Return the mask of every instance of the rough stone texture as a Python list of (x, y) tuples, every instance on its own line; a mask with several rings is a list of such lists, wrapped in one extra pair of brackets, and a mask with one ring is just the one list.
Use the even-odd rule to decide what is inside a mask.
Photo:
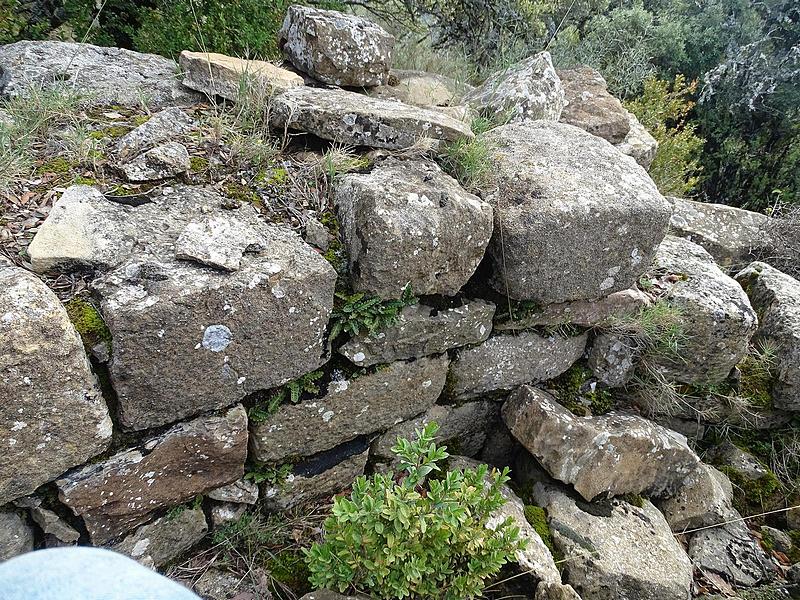
[(760, 529), (765, 542), (768, 537), (774, 549), (785, 554), (786, 554), (791, 550), (793, 545), (791, 537), (785, 532), (770, 526), (764, 525)]
[(650, 496), (669, 495), (679, 487), (686, 476), (696, 468), (699, 462), (697, 455), (688, 447), (683, 436), (637, 416), (612, 412), (598, 417), (577, 417), (556, 402), (549, 394), (528, 386), (523, 386), (511, 395), (502, 410), (503, 417), (513, 435), (529, 450), (554, 478), (573, 485), (578, 493), (588, 501), (600, 496), (612, 496), (628, 494), (644, 494)]
[(190, 158), (187, 149), (182, 143), (172, 141), (155, 147), (134, 158), (120, 167), (128, 181), (139, 182), (164, 179), (173, 177), (190, 169)]
[(118, 543), (109, 548), (114, 551), (128, 556), (148, 567), (160, 567), (177, 558), (201, 540), (208, 530), (205, 516), (201, 508), (187, 509), (174, 516), (165, 516), (141, 527)]
[(492, 209), (488, 204), (463, 190), (454, 179), (442, 172), (438, 166), (427, 162), (390, 160), (380, 164), (368, 174), (352, 174), (342, 177), (336, 185), (334, 200), (341, 225), (342, 238), (349, 258), (353, 289), (389, 298), (399, 298), (409, 282), (415, 295), (441, 294), (450, 296), (455, 295), (475, 271), (483, 256), (492, 233)]
[(644, 127), (633, 114), (629, 112), (628, 115), (630, 129), (623, 142), (616, 144), (617, 149), (621, 151), (622, 153), (632, 157), (635, 161), (648, 171), (655, 157), (658, 146), (658, 142), (655, 139)]
[(732, 505), (733, 490), (730, 482), (725, 475), (710, 465), (702, 464), (690, 474), (678, 488), (674, 496), (659, 503), (659, 507), (673, 531), (677, 532), (720, 523), (739, 517)]
[(522, 449), (521, 445), (517, 441), (510, 433), (507, 427), (498, 413), (498, 418), (487, 428), (486, 435), (486, 442), (477, 457), (479, 461), (501, 468), (514, 463), (515, 458)]
[(536, 484), (532, 492), (536, 502), (546, 509), (555, 545), (569, 561), (564, 564), (566, 581), (586, 600), (618, 600), (623, 598), (641, 600), (686, 600), (691, 597), (692, 567), (686, 553), (674, 537), (664, 517), (648, 500), (643, 500), (641, 508), (616, 499), (592, 506), (572, 499), (564, 492), (552, 486)]
[(718, 574), (732, 584), (738, 586), (751, 587), (774, 577), (775, 573), (768, 557), (751, 534), (747, 526), (741, 521), (719, 527), (700, 531), (692, 535), (689, 542), (688, 553), (695, 567)]
[[(225, 210), (227, 200), (209, 189), (183, 186), (168, 189), (137, 208), (107, 201), (93, 187), (77, 186), (68, 189), (54, 207), (29, 248), (34, 269), (45, 270), (58, 266), (118, 267), (92, 282), (101, 300), (101, 310), (113, 337), (110, 373), (119, 399), (121, 424), (136, 430), (164, 424), (207, 410), (231, 405), (253, 391), (275, 387), (315, 369), (323, 362), (325, 332), (332, 307), (336, 273), (328, 262), (290, 230), (265, 223), (250, 204)], [(230, 273), (205, 266), (210, 265), (239, 270)]]
[(271, 595), (272, 577), (264, 570), (257, 567), (253, 569), (248, 577), (243, 576), (212, 567), (207, 570), (195, 582), (189, 581), (181, 581), (179, 582), (191, 588), (205, 600), (261, 600), (268, 599)]
[(406, 104), (427, 107), (448, 107), (456, 103), (467, 85), (460, 85), (454, 80), (439, 74), (408, 70), (391, 70), (388, 84), (371, 88), (368, 93), (374, 97), (399, 101)]
[(88, 465), (69, 473), (57, 481), (60, 499), (77, 515), (83, 518), (93, 543), (103, 544), (145, 522), (154, 511), (183, 503), (201, 494), (240, 479), (244, 473), (244, 464), (247, 454), (247, 417), (245, 409), (238, 405), (217, 416), (202, 417), (176, 425), (164, 433), (144, 442), (142, 447), (123, 451), (97, 464)]
[(466, 94), (463, 99), (464, 103), (468, 104), (485, 116), (498, 118), (503, 122), (532, 121), (542, 119), (553, 121), (558, 121), (565, 103), (565, 91), (555, 70), (549, 52), (541, 52), (493, 74), (479, 87)]
[(734, 469), (740, 476), (749, 481), (757, 481), (763, 477), (768, 476), (771, 471), (752, 455), (739, 448), (727, 439), (725, 442), (709, 450), (707, 454), (707, 459), (719, 465), (723, 465)]
[(601, 382), (609, 387), (620, 387), (628, 383), (633, 375), (640, 355), (640, 350), (632, 345), (625, 337), (606, 333), (595, 336), (588, 358), (588, 364), (594, 376)]
[(222, 502), (236, 503), (240, 503), (252, 505), (258, 501), (259, 491), (257, 484), (251, 482), (245, 479), (241, 479), (223, 487), (213, 490), (207, 494), (208, 498)]
[(34, 534), (33, 530), (17, 512), (0, 510), (0, 562), (7, 560), (19, 555), (33, 550), (34, 538)]
[(659, 247), (653, 266), (656, 277), (660, 277), (667, 289), (666, 302), (681, 313), (682, 327), (688, 334), (678, 350), (679, 357), (659, 356), (652, 359), (652, 364), (667, 377), (690, 384), (711, 384), (723, 381), (747, 352), (750, 339), (756, 329), (757, 318), (744, 291), (738, 283), (719, 269), (710, 255), (702, 247), (682, 238), (667, 236)]
[(565, 90), (566, 104), (559, 121), (579, 127), (592, 134), (603, 138), (614, 144), (623, 143), (631, 128), (627, 110), (623, 108), (622, 103), (608, 92), (606, 81), (598, 71), (586, 66), (569, 69), (558, 70), (557, 74)]
[(81, 534), (64, 521), (53, 511), (39, 507), (35, 507), (30, 510), (31, 517), (36, 524), (40, 527), (45, 538), (45, 547), (51, 547), (77, 544)]
[(565, 585), (558, 583), (541, 582), (536, 588), (534, 600), (582, 600), (575, 590), (569, 585)]
[(274, 99), (270, 118), (274, 127), (288, 131), (303, 131), (321, 138), (349, 145), (391, 149), (404, 149), (419, 143), (420, 138), (451, 141), (474, 137), (468, 125), (437, 110), (409, 106), (398, 102), (370, 97), (350, 91), (301, 87), (288, 90)]
[(185, 50), (180, 53), (179, 63), (184, 75), (183, 84), (189, 88), (202, 92), (210, 97), (218, 96), (233, 101), (239, 101), (241, 93), (266, 96), (282, 92), (293, 87), (303, 86), (304, 82), (301, 76), (264, 61), (242, 59), (215, 53), (194, 52)]
[(329, 10), (297, 5), (293, 5), (288, 8), (279, 36), (279, 43), (290, 62), (298, 69), (325, 83), (341, 86), (374, 86), (387, 83), (395, 39), (381, 27), (362, 17)]
[(568, 338), (557, 336), (544, 337), (531, 331), (526, 331), (516, 335), (504, 334), (493, 336), (479, 346), (458, 351), (448, 375), (447, 393), (451, 398), (461, 400), (480, 397), (485, 394), (498, 391), (509, 391), (524, 383), (545, 381), (556, 377), (565, 371), (580, 358), (584, 351), (587, 338), (586, 334)]
[(366, 596), (348, 596), (344, 595), (324, 589), (323, 589), (307, 594), (300, 598), (300, 600), (366, 600)]
[(331, 381), (324, 397), (294, 405), (284, 405), (266, 421), (253, 426), (250, 438), (252, 457), (263, 462), (277, 462), (289, 456), (307, 456), (333, 448), (339, 444), (362, 435), (377, 432), (419, 414), (433, 406), (443, 387), (449, 361), (446, 356), (432, 358), (422, 358), (412, 362), (396, 362), (369, 374), (350, 380)]
[(484, 197), (495, 209), (495, 234), (488, 250), (495, 289), (516, 299), (529, 299), (545, 304), (598, 298), (633, 286), (649, 265), (667, 229), (671, 208), (644, 170), (605, 141), (574, 126), (548, 121), (536, 121), (520, 125), (504, 125), (484, 134), (485, 141), (496, 148), (492, 155), (492, 169), (497, 175), (498, 189), (486, 190)]
[(777, 380), (771, 392), (774, 407), (795, 412), (800, 411), (800, 282), (765, 263), (755, 262), (736, 275), (737, 281), (744, 287), (759, 317), (759, 325), (754, 338), (758, 342), (770, 344), (775, 349)]
[(172, 141), (189, 133), (195, 126), (194, 122), (184, 111), (176, 107), (171, 107), (154, 114), (145, 122), (123, 136), (116, 143), (114, 149), (118, 157), (125, 158), (134, 156), (150, 149), (157, 145)]
[(480, 343), (487, 339), (491, 332), (495, 307), (493, 303), (480, 300), (465, 301), (460, 307), (445, 309), (437, 309), (422, 303), (405, 307), (401, 312), (398, 321), (393, 325), (384, 329), (374, 336), (364, 333), (350, 339), (338, 351), (360, 367), (441, 353), (451, 348)]
[(81, 341), (58, 298), (43, 282), (22, 269), (0, 264), (0, 399), (0, 505), (27, 494), (71, 468), (102, 452), (111, 443), (112, 423), (106, 406), (91, 370)]
[(765, 230), (769, 219), (766, 215), (729, 206), (668, 197), (673, 206), (673, 212), (670, 222), (670, 234), (687, 239), (703, 247), (720, 266), (733, 269), (743, 267), (755, 259), (758, 254), (770, 244)]
[(227, 502), (212, 502), (210, 513), (212, 528), (215, 530), (222, 526), (235, 522), (242, 518), (247, 511), (247, 505)]
[(174, 61), (160, 56), (139, 53), (124, 49), (57, 41), (22, 41), (0, 47), (0, 66), (10, 72), (10, 78), (4, 85), (0, 85), (0, 95), (11, 96), (24, 96), (31, 87), (42, 86), (49, 88), (63, 87), (67, 81), (66, 89), (79, 93), (93, 105), (118, 105), (139, 107), (143, 104), (152, 107), (179, 104), (192, 104), (201, 99), (199, 95), (183, 87), (179, 82)]
[(547, 305), (539, 307), (529, 313), (495, 325), (495, 331), (519, 330), (531, 327), (544, 326), (557, 326), (567, 324), (589, 327), (600, 327), (609, 325), (615, 321), (627, 320), (636, 315), (644, 308), (651, 304), (651, 299), (646, 293), (635, 288), (631, 288), (610, 294), (599, 299), (590, 301), (584, 300)]

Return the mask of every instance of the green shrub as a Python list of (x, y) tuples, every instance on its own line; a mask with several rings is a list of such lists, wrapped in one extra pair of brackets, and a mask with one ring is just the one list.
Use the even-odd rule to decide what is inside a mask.
[(350, 498), (340, 497), (335, 500), (331, 515), (325, 522), (325, 542), (315, 544), (306, 552), (313, 587), (344, 591), (353, 590), (383, 599), (411, 597), (456, 600), (475, 597), (481, 593), (485, 580), (498, 572), (524, 544), (510, 518), (491, 530), (486, 525), (491, 513), (505, 504), (500, 488), (508, 479), (508, 470), (488, 472), (488, 466), (447, 472), (439, 479), (429, 479), (429, 475), (440, 470), (439, 463), (448, 457), (444, 447), (437, 448), (433, 441), (439, 427), (432, 422), (422, 431), (417, 430), (417, 440), (399, 439), (393, 450), (401, 459), (402, 477), (393, 473), (375, 474), (370, 480), (362, 476), (355, 480)]

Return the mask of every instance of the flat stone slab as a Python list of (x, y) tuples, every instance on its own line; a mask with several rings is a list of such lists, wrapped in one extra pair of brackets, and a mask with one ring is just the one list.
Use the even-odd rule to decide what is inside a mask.
[(607, 83), (598, 71), (586, 66), (581, 66), (569, 69), (561, 69), (556, 71), (565, 91), (566, 106), (561, 114), (560, 121), (575, 126), (615, 144), (623, 142), (631, 129), (628, 117), (628, 111), (624, 109), (620, 101), (608, 92)]

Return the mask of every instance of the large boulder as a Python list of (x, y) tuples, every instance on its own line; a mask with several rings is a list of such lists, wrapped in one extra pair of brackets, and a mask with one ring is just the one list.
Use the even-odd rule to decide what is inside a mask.
[(182, 86), (176, 75), (177, 65), (173, 60), (152, 54), (144, 54), (120, 48), (101, 47), (88, 44), (56, 41), (22, 41), (0, 47), (0, 70), (8, 73), (8, 80), (2, 83), (4, 78), (0, 76), (0, 96), (26, 96), (32, 87), (59, 88), (66, 82), (70, 93), (78, 93), (85, 101), (95, 105), (117, 105), (140, 107), (143, 103), (151, 107), (194, 103), (201, 99), (200, 95)]
[(461, 121), (436, 110), (410, 106), (394, 101), (375, 98), (344, 90), (300, 87), (288, 90), (273, 99), (270, 117), (273, 126), (284, 131), (303, 131), (324, 139), (347, 145), (391, 149), (405, 149), (420, 143), (420, 139), (453, 141), (474, 137), (469, 126)]
[(108, 410), (91, 369), (80, 338), (55, 294), (40, 280), (23, 269), (0, 262), (0, 409), (0, 505), (27, 494), (73, 467), (104, 451), (111, 441), (112, 425)]
[(774, 407), (792, 411), (800, 411), (800, 282), (765, 263), (755, 262), (736, 275), (737, 280), (743, 286), (759, 316), (759, 325), (754, 339), (763, 344), (767, 344), (774, 349), (776, 381), (771, 391)]
[(670, 234), (688, 239), (707, 250), (720, 266), (731, 269), (742, 268), (754, 260), (769, 243), (767, 232), (767, 225), (770, 219), (766, 215), (722, 204), (714, 204), (671, 197), (667, 197), (674, 207), (670, 223)]
[(655, 139), (638, 120), (632, 113), (628, 112), (628, 118), (630, 127), (629, 131), (624, 140), (616, 145), (617, 149), (623, 153), (634, 158), (635, 161), (645, 169), (649, 170), (656, 155), (658, 147), (658, 143)]
[(324, 83), (340, 86), (375, 86), (387, 83), (395, 39), (380, 26), (360, 16), (344, 14), (340, 12), (293, 4), (288, 10), (279, 35), (279, 44), (289, 60), (296, 68)]
[(559, 335), (543, 336), (531, 331), (524, 331), (518, 335), (504, 334), (493, 336), (480, 345), (458, 351), (449, 371), (446, 393), (450, 399), (466, 400), (497, 392), (507, 392), (524, 383), (547, 381), (563, 373), (582, 356), (586, 345), (587, 335), (583, 334), (571, 337), (563, 337)]
[(416, 295), (455, 295), (473, 274), (481, 260), (492, 233), (492, 208), (477, 197), (464, 191), (454, 179), (442, 172), (438, 166), (429, 162), (391, 160), (380, 164), (368, 174), (352, 174), (342, 177), (335, 186), (334, 201), (341, 224), (342, 237), (349, 259), (352, 284), (355, 290), (388, 298), (399, 298), (408, 284)]
[(757, 327), (757, 318), (743, 289), (736, 281), (721, 271), (709, 253), (699, 246), (682, 238), (667, 236), (659, 247), (653, 265), (653, 276), (666, 291), (665, 300), (680, 316), (682, 326), (685, 332), (675, 355), (664, 353), (649, 358), (652, 367), (659, 370), (665, 377), (686, 383), (703, 385), (717, 383), (727, 378), (731, 370), (747, 353), (750, 339)]
[(684, 530), (719, 524), (739, 517), (732, 504), (733, 492), (731, 483), (725, 475), (710, 465), (702, 464), (683, 481), (678, 488), (675, 495), (659, 503), (659, 507), (673, 531), (680, 533)]
[(19, 513), (11, 510), (0, 510), (0, 563), (19, 555), (33, 550), (34, 540), (34, 534), (33, 530)]
[(497, 177), (497, 189), (486, 190), (484, 197), (495, 209), (495, 232), (488, 252), (494, 289), (519, 300), (534, 300), (541, 304), (598, 298), (633, 286), (648, 266), (667, 230), (671, 208), (644, 170), (606, 141), (573, 126), (549, 121), (536, 121), (522, 125), (504, 125), (484, 134), (484, 141), (493, 147), (492, 168)]
[(614, 412), (599, 416), (577, 417), (559, 404), (547, 393), (529, 386), (523, 386), (510, 395), (502, 410), (503, 417), (511, 432), (537, 459), (554, 478), (574, 486), (576, 491), (588, 501), (600, 496), (616, 496), (628, 494), (644, 494), (650, 496), (671, 495), (699, 463), (699, 458), (688, 446), (684, 437), (638, 416)]
[(603, 138), (614, 144), (623, 143), (631, 128), (627, 113), (620, 101), (608, 92), (606, 81), (598, 71), (586, 66), (581, 66), (570, 69), (558, 70), (557, 73), (565, 91), (566, 104), (559, 121), (579, 127), (592, 134)]
[(401, 421), (414, 417), (432, 406), (443, 388), (449, 361), (446, 356), (431, 358), (422, 358), (412, 362), (397, 362), (350, 380), (335, 380), (330, 382), (327, 393), (320, 398), (295, 404), (286, 404), (266, 420), (253, 426), (250, 440), (252, 456), (256, 460), (268, 463), (278, 462), (288, 457), (307, 456), (330, 449), (356, 437), (384, 430)]
[(93, 543), (104, 544), (148, 520), (155, 511), (180, 504), (204, 493), (240, 479), (244, 473), (244, 463), (247, 456), (247, 415), (243, 407), (237, 406), (219, 415), (202, 417), (176, 425), (160, 435), (145, 440), (141, 446), (125, 450), (99, 463), (87, 465), (69, 473), (57, 481), (60, 500), (77, 515), (82, 517)]
[(621, 500), (612, 500), (596, 504), (589, 504), (574, 500), (565, 492), (553, 486), (537, 483), (533, 489), (534, 500), (546, 510), (555, 545), (567, 559), (564, 564), (564, 578), (580, 595), (583, 600), (618, 600), (623, 598), (641, 600), (686, 600), (692, 596), (690, 590), (693, 580), (692, 567), (686, 553), (678, 542), (658, 509), (647, 500), (642, 500), (640, 507)]
[(692, 534), (689, 542), (688, 553), (695, 567), (703, 571), (709, 571), (723, 578), (736, 587), (752, 587), (775, 577), (775, 570), (766, 554), (743, 521), (737, 521), (723, 526), (705, 529)]
[(119, 399), (120, 423), (136, 430), (161, 425), (204, 411), (229, 406), (254, 391), (278, 386), (313, 370), (324, 362), (326, 328), (332, 307), (336, 273), (326, 260), (291, 231), (264, 223), (250, 204), (226, 209), (229, 201), (209, 189), (182, 186), (168, 189), (137, 208), (107, 201), (97, 190), (84, 186), (69, 188), (54, 207), (29, 248), (34, 269), (44, 270), (56, 267), (88, 266), (112, 270), (95, 279), (92, 287), (101, 300), (101, 311), (113, 337), (110, 375)]
[(194, 52), (185, 50), (180, 53), (179, 63), (184, 75), (183, 85), (203, 93), (210, 97), (218, 96), (233, 101), (254, 101), (262, 95), (267, 97), (304, 84), (303, 78), (295, 73), (278, 67), (267, 61), (247, 60), (214, 53)]
[(532, 121), (542, 119), (553, 121), (558, 121), (565, 103), (565, 91), (553, 66), (550, 55), (546, 50), (490, 75), (483, 84), (465, 95), (463, 101), (485, 116), (505, 123), (510, 122)]

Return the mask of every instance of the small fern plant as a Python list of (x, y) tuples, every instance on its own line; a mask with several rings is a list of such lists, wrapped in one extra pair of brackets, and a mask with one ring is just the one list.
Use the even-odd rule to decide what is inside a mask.
[(379, 331), (396, 323), (403, 308), (416, 303), (417, 299), (413, 294), (410, 283), (404, 287), (401, 298), (383, 301), (380, 297), (367, 296), (363, 293), (348, 295), (340, 293), (336, 294), (336, 305), (333, 312), (330, 339), (336, 339), (342, 332), (354, 336), (365, 330), (371, 337)]
[(512, 520), (508, 518), (493, 530), (486, 527), (490, 515), (505, 503), (500, 488), (508, 479), (508, 470), (488, 472), (487, 466), (441, 473), (439, 478), (428, 478), (432, 473), (441, 471), (440, 463), (448, 457), (445, 447), (437, 447), (433, 442), (439, 426), (431, 422), (422, 430), (416, 430), (417, 440), (399, 439), (392, 451), (400, 458), (401, 474), (387, 473), (359, 477), (354, 483), (350, 497), (339, 497), (334, 502), (331, 516), (325, 520), (325, 541), (304, 550), (311, 575), (310, 582), (316, 588), (365, 593), (379, 599), (424, 598), (443, 600), (462, 600), (480, 595), (486, 580), (497, 573), (525, 544)]
[(306, 374), (288, 383), (281, 387), (273, 394), (269, 398), (266, 403), (258, 403), (250, 409), (249, 414), (250, 420), (256, 422), (262, 422), (266, 420), (277, 411), (280, 406), (288, 400), (293, 404), (299, 403), (303, 393), (316, 394), (321, 391), (317, 382), (323, 375), (323, 371), (315, 371)]

